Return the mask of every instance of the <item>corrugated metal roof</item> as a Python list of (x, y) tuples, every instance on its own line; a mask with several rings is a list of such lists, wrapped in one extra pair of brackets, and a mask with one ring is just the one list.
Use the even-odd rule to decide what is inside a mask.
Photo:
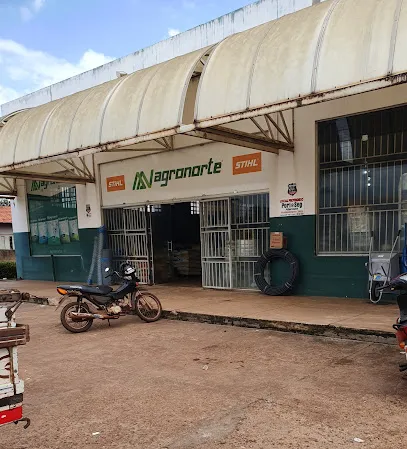
[(35, 108), (23, 111), (8, 120), (0, 132), (0, 167), (9, 167), (39, 159), (72, 153), (83, 149), (100, 147), (111, 143), (139, 138), (174, 129), (181, 125), (185, 98), (188, 86), (196, 66), (208, 49), (206, 48), (169, 61), (61, 99)]
[[(231, 115), (256, 110), (273, 105), (284, 104), (283, 108), (299, 106), (302, 99), (313, 96), (309, 103), (323, 100), (326, 93), (376, 80), (384, 79), (390, 75), (407, 72), (407, 3), (400, 0), (331, 0), (252, 29), (229, 37), (219, 44), (212, 53), (202, 75), (196, 103), (195, 118), (202, 127), (237, 119)], [(350, 89), (341, 96), (384, 86), (378, 83), (364, 88)]]

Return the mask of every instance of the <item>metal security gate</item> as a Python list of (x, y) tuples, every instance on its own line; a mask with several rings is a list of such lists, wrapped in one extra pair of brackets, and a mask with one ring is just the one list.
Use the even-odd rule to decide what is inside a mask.
[(254, 270), (256, 262), (263, 252), (269, 248), (270, 227), (269, 222), (269, 193), (264, 193), (257, 194), (236, 196), (224, 199), (204, 201), (200, 202), (202, 258), (202, 279), (203, 287), (222, 289), (257, 289), (254, 279)]
[(254, 279), (255, 265), (260, 256), (270, 247), (270, 226), (269, 197), (268, 193), (237, 196), (231, 198), (231, 216), (232, 242), (231, 246), (232, 256), (232, 288), (239, 289), (258, 289)]
[(150, 212), (144, 207), (121, 208), (109, 209), (104, 209), (104, 220), (108, 233), (109, 248), (113, 251), (113, 259), (114, 269), (118, 269), (121, 263), (126, 261), (136, 267), (141, 282), (145, 284), (153, 283), (153, 259), (151, 239), (151, 219)]
[(200, 205), (201, 235), (202, 281), (203, 287), (223, 289), (232, 289), (231, 256), (230, 244), (231, 240), (230, 199), (222, 199), (220, 200), (201, 201)]

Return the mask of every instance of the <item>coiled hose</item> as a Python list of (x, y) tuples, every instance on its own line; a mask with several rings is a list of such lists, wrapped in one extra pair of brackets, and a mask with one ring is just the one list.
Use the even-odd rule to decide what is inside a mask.
[[(299, 271), (299, 264), (297, 258), (290, 252), (284, 249), (271, 249), (260, 257), (255, 266), (255, 281), (259, 289), (265, 294), (271, 296), (280, 296), (290, 291), (298, 277)], [(290, 278), (284, 284), (277, 286), (270, 285), (265, 279), (264, 273), (268, 263), (273, 261), (273, 259), (282, 259), (290, 264), (291, 272)]]

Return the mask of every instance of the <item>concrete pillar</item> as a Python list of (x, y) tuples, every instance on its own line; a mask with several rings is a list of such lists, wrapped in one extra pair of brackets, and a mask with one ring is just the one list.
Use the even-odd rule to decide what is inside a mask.
[(16, 258), (17, 274), (17, 278), (23, 278), (23, 263), (24, 259), (30, 256), (29, 230), (28, 209), (26, 190), (26, 182), (23, 180), (16, 180), (17, 192), (17, 196), (11, 203), (12, 219), (12, 223), (14, 238), (14, 245)]
[(23, 180), (16, 180), (17, 188), (17, 196), (11, 203), (12, 217), (12, 221), (13, 233), (29, 232), (28, 208), (26, 192), (26, 182)]

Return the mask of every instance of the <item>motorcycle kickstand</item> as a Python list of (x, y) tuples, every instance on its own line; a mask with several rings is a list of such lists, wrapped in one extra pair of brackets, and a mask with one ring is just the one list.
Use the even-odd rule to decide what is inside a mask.
[(21, 418), (21, 419), (17, 421), (13, 421), (15, 422), (13, 423), (17, 425), (19, 422), (24, 422), (26, 423), (23, 428), (26, 429), (30, 426), (31, 422), (32, 421), (28, 418)]
[(110, 320), (109, 318), (108, 321), (108, 326), (111, 327)]

